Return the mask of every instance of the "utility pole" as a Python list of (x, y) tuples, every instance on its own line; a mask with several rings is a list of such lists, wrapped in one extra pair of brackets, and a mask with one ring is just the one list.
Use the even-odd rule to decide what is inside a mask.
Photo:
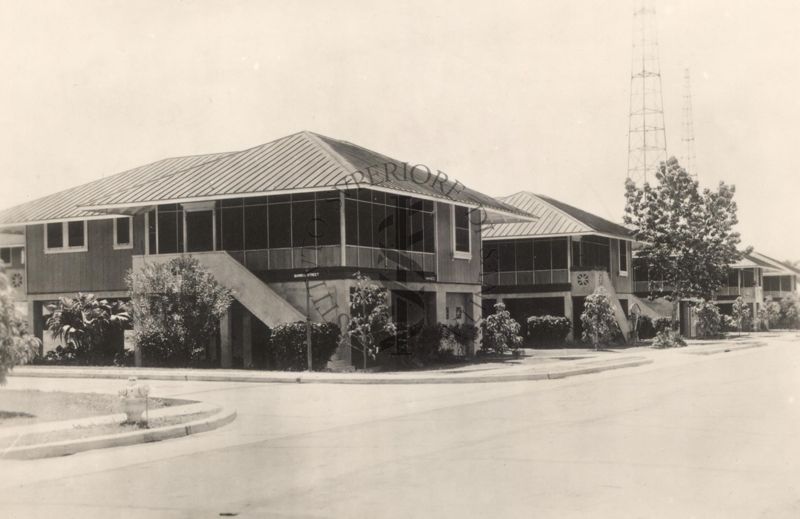
[(640, 185), (649, 180), (653, 180), (661, 162), (667, 160), (667, 151), (660, 66), (657, 36), (656, 14), (654, 0), (638, 0), (633, 15), (633, 41), (630, 92), (627, 177)]
[(698, 176), (696, 163), (695, 144), (695, 139), (693, 127), (693, 116), (690, 73), (689, 68), (686, 68), (684, 74), (684, 84), (683, 105), (682, 116), (683, 114), (682, 129), (683, 156), (681, 158), (681, 164), (693, 179), (697, 180)]

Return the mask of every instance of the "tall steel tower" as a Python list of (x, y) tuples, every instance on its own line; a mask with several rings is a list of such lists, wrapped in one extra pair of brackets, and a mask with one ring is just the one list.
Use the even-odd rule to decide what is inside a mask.
[(698, 173), (696, 167), (695, 140), (694, 134), (691, 89), (690, 71), (686, 67), (684, 75), (684, 87), (682, 117), (682, 140), (683, 148), (680, 163), (696, 181)]
[(633, 42), (628, 143), (628, 177), (640, 185), (644, 182), (653, 180), (660, 163), (667, 160), (667, 151), (660, 66), (659, 58), (655, 4), (654, 0), (636, 0), (637, 5), (633, 14)]

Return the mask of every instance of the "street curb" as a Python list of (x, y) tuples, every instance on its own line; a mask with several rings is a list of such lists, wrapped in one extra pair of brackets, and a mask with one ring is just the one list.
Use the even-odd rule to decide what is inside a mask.
[(705, 356), (723, 353), (731, 353), (737, 351), (763, 347), (767, 346), (767, 343), (763, 342), (755, 342), (751, 344), (742, 344), (724, 348), (718, 348), (706, 350), (690, 351), (684, 352), (685, 354), (696, 355), (701, 355)]
[(596, 373), (610, 370), (644, 365), (652, 363), (653, 359), (639, 358), (635, 360), (600, 366), (570, 369), (552, 372), (539, 372), (514, 374), (455, 377), (442, 376), (438, 377), (413, 378), (407, 377), (362, 378), (354, 377), (306, 378), (301, 375), (294, 377), (270, 377), (214, 375), (199, 375), (189, 374), (185, 375), (149, 373), (112, 373), (66, 372), (61, 373), (28, 371), (15, 373), (14, 376), (25, 377), (56, 378), (83, 378), (126, 379), (131, 376), (136, 376), (140, 380), (221, 382), (314, 384), (349, 384), (372, 385), (431, 384), (453, 384), (505, 382), (559, 379), (578, 375)]
[(0, 459), (16, 459), (25, 460), (55, 457), (69, 455), (90, 450), (133, 445), (154, 442), (181, 437), (217, 429), (233, 421), (237, 415), (236, 410), (221, 409), (217, 414), (210, 417), (183, 424), (179, 424), (155, 429), (144, 430), (114, 435), (107, 435), (98, 437), (13, 448), (0, 454)]

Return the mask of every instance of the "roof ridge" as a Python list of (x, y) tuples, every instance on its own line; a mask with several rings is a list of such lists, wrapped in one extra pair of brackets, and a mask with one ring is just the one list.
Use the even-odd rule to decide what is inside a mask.
[[(554, 198), (546, 195), (541, 195), (539, 194), (529, 193), (548, 203), (551, 201), (568, 206), (576, 210), (581, 212), (590, 214), (595, 217), (613, 225), (617, 226), (624, 227), (624, 225), (620, 223), (614, 222), (608, 219), (585, 210), (573, 205)], [(574, 217), (571, 217), (574, 219), (593, 229), (597, 232), (602, 232), (590, 224), (581, 221)], [(554, 205), (558, 210), (563, 212), (565, 211), (561, 209)]]
[(589, 228), (597, 232), (601, 232), (592, 226), (582, 221), (571, 215), (556, 205), (550, 202), (549, 200), (555, 200), (555, 199), (544, 197), (541, 195), (531, 192), (523, 190), (519, 192), (536, 198), (542, 202), (547, 204), (554, 208), (555, 210), (575, 223)]
[(349, 176), (359, 169), (348, 160), (332, 148), (324, 139), (336, 140), (329, 137), (306, 130), (302, 133), (321, 149), (326, 154), (341, 166)]

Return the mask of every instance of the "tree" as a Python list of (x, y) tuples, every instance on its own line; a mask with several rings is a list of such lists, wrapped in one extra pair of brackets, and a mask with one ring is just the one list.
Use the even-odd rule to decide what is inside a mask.
[(740, 335), (744, 325), (745, 325), (749, 322), (751, 315), (750, 305), (744, 302), (742, 297), (740, 295), (732, 305), (732, 315), (737, 325), (737, 327)]
[(141, 270), (129, 272), (126, 280), (130, 294), (132, 315), (135, 325), (134, 337), (146, 361), (162, 365), (181, 366), (201, 359), (208, 343), (217, 334), (220, 320), (226, 313), (232, 301), (231, 291), (217, 282), (213, 276), (193, 257), (179, 257), (164, 263), (147, 262)]
[(780, 304), (768, 298), (761, 306), (758, 312), (758, 317), (761, 322), (763, 329), (769, 330), (773, 327), (777, 326), (780, 318), (781, 309)]
[[(654, 187), (647, 183), (640, 187), (629, 179), (626, 183), (626, 202), (624, 222), (632, 227), (635, 238), (642, 243), (639, 254), (647, 263), (651, 279), (662, 280), (671, 288), (673, 301), (673, 323), (677, 318), (679, 300), (686, 298), (702, 298), (709, 300), (726, 279), (729, 265), (741, 259), (742, 253), (737, 250), (741, 236), (733, 229), (737, 222), (737, 206), (734, 200), (735, 187), (721, 182), (716, 190), (704, 189), (701, 193), (698, 185), (674, 157), (662, 164), (656, 174), (658, 182)], [(652, 297), (657, 295), (654, 285), (650, 287)]]
[(367, 368), (367, 358), (376, 359), (382, 343), (390, 337), (396, 336), (397, 328), (391, 316), (386, 300), (386, 290), (374, 283), (367, 277), (358, 272), (355, 274), (356, 284), (352, 293), (350, 303), (351, 316), (348, 325), (347, 334), (351, 341), (351, 346), (362, 353), (364, 370)]
[(494, 313), (484, 318), (481, 324), (483, 334), (482, 349), (502, 353), (506, 352), (508, 349), (517, 350), (522, 342), (522, 338), (519, 333), (520, 331), (520, 325), (517, 321), (513, 319), (503, 303), (499, 302), (494, 305)]
[(590, 342), (594, 347), (596, 351), (601, 343), (605, 344), (611, 341), (618, 326), (615, 319), (612, 305), (607, 293), (603, 287), (598, 287), (596, 291), (585, 298), (584, 306), (584, 310), (580, 317), (583, 329), (582, 336), (582, 340), (586, 342)]
[(67, 345), (74, 345), (78, 358), (90, 364), (103, 364), (112, 362), (116, 353), (112, 337), (115, 332), (121, 331), (131, 322), (125, 306), (117, 301), (109, 303), (106, 299), (98, 299), (92, 294), (78, 293), (76, 298), (61, 297), (57, 304), (48, 306), (52, 313), (46, 324), (53, 338), (61, 340)]
[(722, 318), (718, 307), (714, 302), (702, 300), (694, 306), (698, 321), (697, 324), (698, 335), (701, 337), (716, 337), (720, 335), (722, 328)]
[(781, 326), (787, 328), (798, 328), (800, 325), (800, 310), (798, 310), (800, 304), (795, 296), (785, 298), (780, 301), (780, 318), (779, 318)]
[(13, 302), (12, 293), (7, 277), (1, 264), (0, 267), (0, 385), (5, 385), (7, 374), (14, 366), (25, 363), (33, 359), (41, 343), (39, 339), (29, 334), (27, 328), (27, 324), (17, 312)]

